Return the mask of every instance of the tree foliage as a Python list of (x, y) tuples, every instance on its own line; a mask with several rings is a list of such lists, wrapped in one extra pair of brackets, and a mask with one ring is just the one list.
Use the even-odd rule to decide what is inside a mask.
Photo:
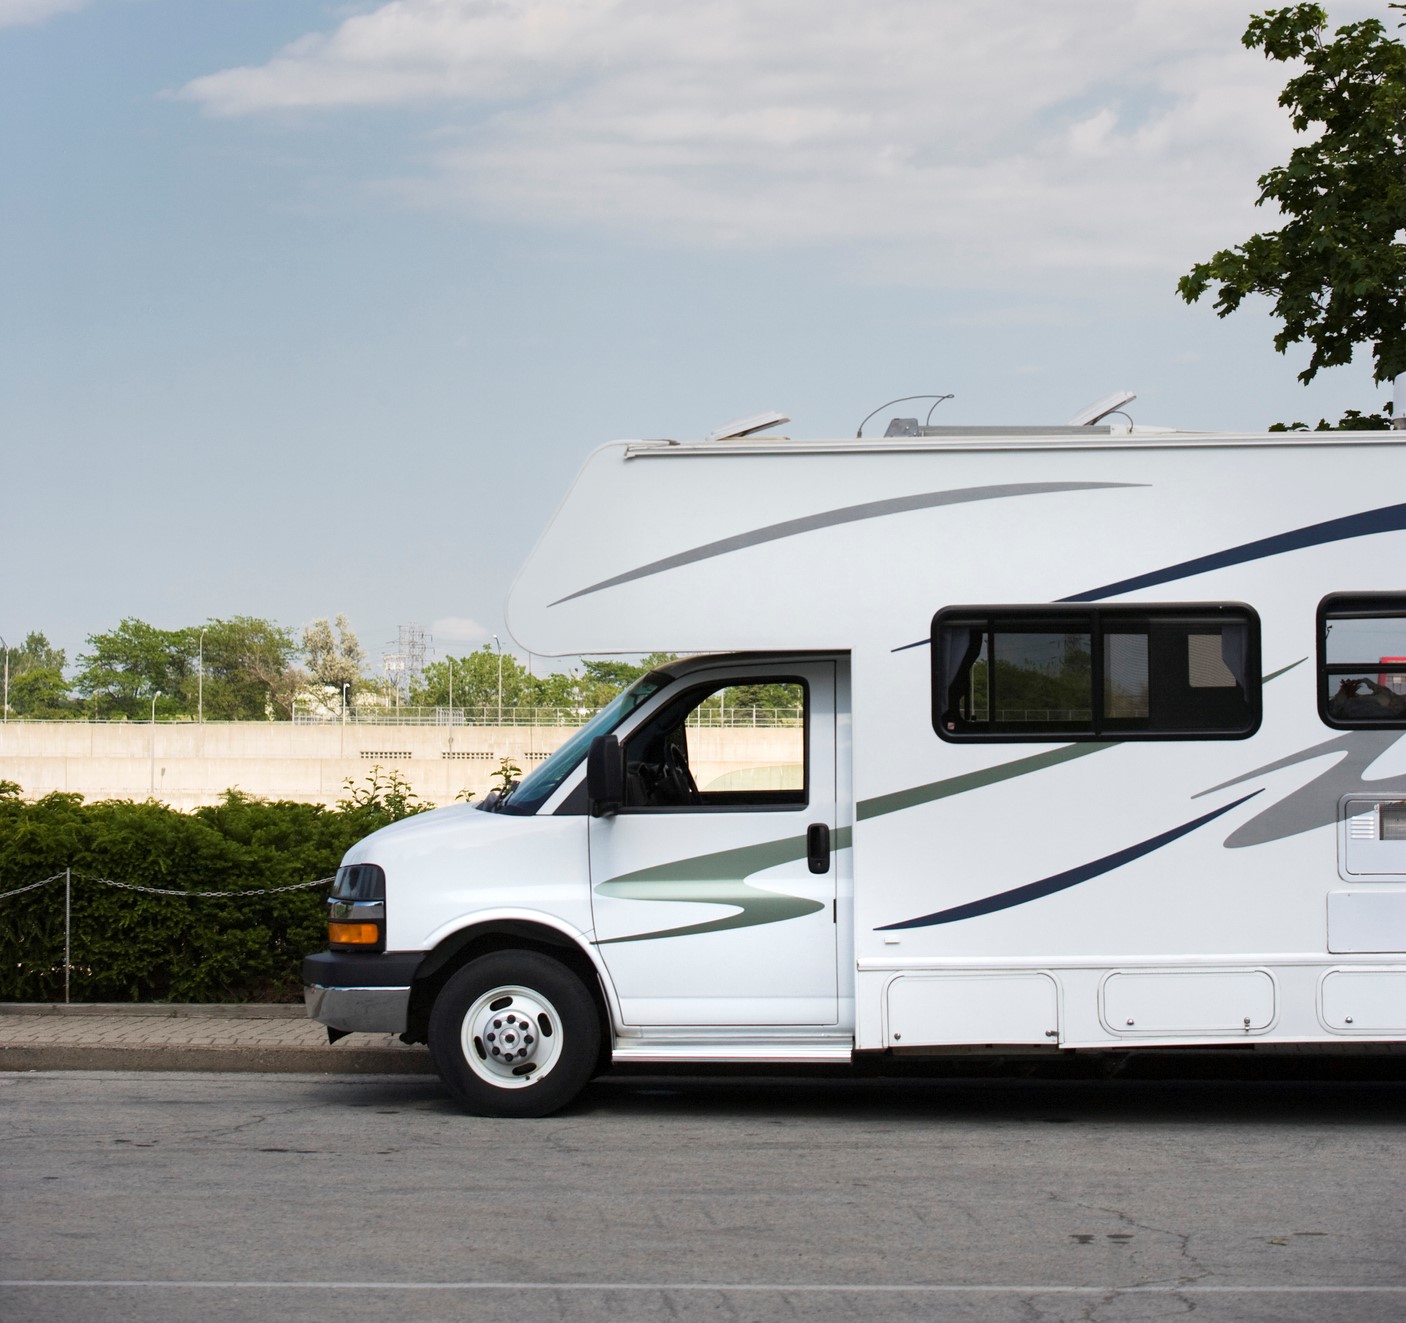
[(292, 690), (291, 662), (296, 652), (292, 631), (260, 618), (239, 616), (226, 620), (210, 620), (205, 630), (203, 711), (206, 718), (220, 720), (261, 720), (271, 715), (289, 713)]
[(637, 664), (615, 659), (583, 660), (578, 671), (533, 675), (513, 654), (499, 652), (489, 644), (465, 656), (444, 658), (427, 664), (419, 682), (411, 689), (410, 700), (415, 705), (447, 707), (451, 704), (451, 667), (453, 708), (494, 717), (499, 704), (499, 681), (501, 665), (501, 703), (505, 714), (523, 708), (557, 708), (586, 713), (606, 705), (623, 689), (651, 669), (673, 659), (672, 654), (653, 654)]
[(1243, 44), (1278, 62), (1302, 61), (1303, 71), (1290, 79), (1279, 98), (1297, 131), (1313, 136), (1293, 150), (1288, 163), (1260, 176), (1257, 204), (1274, 203), (1285, 220), (1281, 229), (1257, 235), (1198, 264), (1178, 282), (1179, 294), (1191, 304), (1217, 284), (1215, 308), (1221, 318), (1236, 310), (1250, 293), (1268, 296), (1281, 327), (1273, 339), (1277, 351), (1305, 341), (1313, 348), (1309, 365), (1297, 375), (1306, 384), (1323, 368), (1349, 363), (1358, 345), (1371, 345), (1375, 381), (1387, 381), (1406, 370), (1406, 171), (1406, 48), (1375, 18), (1345, 25), (1325, 40), (1327, 14), (1319, 4), (1299, 4), (1253, 16), (1243, 36)]
[(338, 614), (333, 623), (324, 618), (316, 620), (303, 630), (302, 647), (307, 669), (306, 682), (332, 693), (335, 706), (351, 699), (361, 682), (365, 654), (345, 615)]
[(153, 697), (157, 716), (194, 715), (201, 709), (208, 718), (223, 720), (262, 720), (279, 710), (288, 710), (291, 689), (290, 664), (296, 651), (292, 632), (263, 619), (239, 616), (227, 620), (213, 619), (203, 625), (165, 631), (135, 618), (125, 618), (115, 630), (88, 636), (89, 652), (81, 655), (74, 687), (84, 698), (89, 716), (141, 718), (151, 714)]
[[(207, 621), (205, 625), (163, 630), (135, 617), (124, 618), (114, 630), (90, 635), (72, 682), (64, 679), (65, 654), (36, 632), (11, 653), (11, 713), (22, 716), (149, 720), (154, 708), (157, 719), (194, 718), (201, 711), (206, 719), (247, 721), (290, 717), (296, 700), (305, 711), (311, 703), (333, 717), (341, 711), (344, 684), (349, 698), (368, 690), (389, 691), (387, 685), (364, 675), (365, 654), (345, 615), (315, 620), (302, 631), (300, 649), (292, 631), (263, 618), (241, 616)], [(673, 654), (653, 654), (636, 663), (613, 658), (585, 660), (570, 671), (534, 676), (516, 656), (486, 644), (470, 654), (429, 662), (407, 697), (413, 706), (453, 707), (480, 720), (494, 720), (500, 701), (505, 715), (527, 708), (563, 709), (584, 715), (599, 709), (647, 671), (674, 659)]]
[(8, 699), (10, 712), (21, 717), (46, 717), (69, 715), (74, 706), (63, 672), (66, 664), (65, 650), (52, 647), (44, 633), (31, 631), (20, 646), (10, 650), (8, 658)]

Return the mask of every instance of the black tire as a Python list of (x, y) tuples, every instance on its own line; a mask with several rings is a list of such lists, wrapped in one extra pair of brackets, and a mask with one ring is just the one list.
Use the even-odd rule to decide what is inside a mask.
[(560, 962), (533, 951), (510, 950), (491, 953), (471, 961), (449, 979), (432, 1005), (428, 1037), (431, 1057), (445, 1086), (471, 1114), (498, 1117), (541, 1117), (556, 1111), (572, 1100), (597, 1070), (602, 1030), (595, 1004), (583, 982)]

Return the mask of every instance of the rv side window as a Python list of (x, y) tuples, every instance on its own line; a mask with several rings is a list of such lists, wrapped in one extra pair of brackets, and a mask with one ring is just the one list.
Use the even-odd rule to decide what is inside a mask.
[(624, 748), (626, 775), (625, 811), (804, 807), (808, 801), (806, 778), (807, 687), (801, 680), (762, 678), (752, 681), (742, 678), (725, 684), (691, 689), (632, 734)]
[(1326, 724), (1341, 729), (1406, 727), (1406, 595), (1380, 593), (1333, 594), (1321, 601), (1318, 611), (1318, 690), (1320, 715)]
[(932, 630), (933, 723), (943, 739), (1060, 740), (1176, 738), (1244, 738), (1257, 728), (1260, 716), (1259, 625), (1255, 612), (1240, 604), (1197, 605), (954, 607), (938, 612)]

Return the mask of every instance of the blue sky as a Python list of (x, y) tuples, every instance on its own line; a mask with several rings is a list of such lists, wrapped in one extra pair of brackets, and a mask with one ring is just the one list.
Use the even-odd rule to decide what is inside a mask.
[[(1260, 308), (1223, 320), (1174, 296), (1175, 279), (1195, 261), (1274, 223), (1252, 207), (1257, 174), (1286, 159), (1294, 138), (1275, 100), (1285, 72), (1238, 45), (1249, 9), (1219, 0), (708, 0), (400, 0), (395, 4), (253, 0), (0, 0), (0, 459), (10, 570), (0, 594), (0, 634), (14, 644), (33, 628), (74, 654), (126, 615), (171, 627), (242, 613), (293, 625), (345, 612), (373, 659), (409, 621), (432, 628), (439, 656), (503, 634), (501, 607), (513, 574), (588, 450), (617, 436), (699, 436), (725, 420), (775, 407), (792, 416), (791, 435), (848, 436), (868, 411), (893, 396), (951, 390), (945, 422), (1055, 422), (1120, 387), (1138, 391), (1137, 422), (1249, 430), (1386, 402), (1364, 362), (1298, 385), (1305, 354), (1276, 355)], [(1333, 22), (1397, 16), (1381, 2), (1328, 5)]]

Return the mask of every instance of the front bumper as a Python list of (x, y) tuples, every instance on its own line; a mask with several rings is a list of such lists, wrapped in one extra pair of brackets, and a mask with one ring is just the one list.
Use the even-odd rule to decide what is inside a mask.
[(304, 999), (310, 1017), (337, 1031), (350, 1032), (405, 1033), (413, 978), (424, 957), (424, 952), (363, 953), (326, 951), (309, 956), (303, 962)]

